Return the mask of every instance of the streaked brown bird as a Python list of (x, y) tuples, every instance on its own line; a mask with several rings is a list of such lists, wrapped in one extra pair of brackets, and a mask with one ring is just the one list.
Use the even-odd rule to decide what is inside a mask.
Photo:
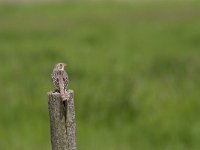
[(64, 101), (67, 100), (69, 95), (67, 93), (68, 81), (69, 83), (68, 79), (68, 75), (64, 69), (66, 65), (67, 64), (61, 63), (57, 63), (54, 68), (51, 76), (52, 77), (52, 81), (57, 91), (58, 90), (60, 92), (62, 100)]

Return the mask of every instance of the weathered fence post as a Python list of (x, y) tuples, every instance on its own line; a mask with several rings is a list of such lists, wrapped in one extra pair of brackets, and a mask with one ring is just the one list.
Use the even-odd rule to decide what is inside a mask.
[(48, 104), (50, 119), (51, 138), (51, 140), (52, 150), (68, 150), (67, 147), (67, 138), (66, 121), (66, 115), (64, 105), (62, 101), (60, 93), (54, 92), (49, 92), (48, 95)]
[(70, 95), (68, 100), (63, 102), (60, 93), (52, 91), (50, 92), (48, 92), (48, 105), (50, 118), (51, 138), (52, 150), (76, 150), (76, 127), (75, 118), (74, 99), (74, 93), (72, 90), (68, 90), (69, 95)]

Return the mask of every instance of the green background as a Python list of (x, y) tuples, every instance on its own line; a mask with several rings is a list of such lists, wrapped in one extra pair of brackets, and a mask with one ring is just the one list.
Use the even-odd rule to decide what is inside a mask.
[(164, 2), (114, 2), (77, 2), (55, 3), (13, 3), (0, 5), (0, 150), (51, 150), (49, 119), (47, 101), (47, 92), (53, 89), (50, 76), (55, 63), (64, 62), (68, 64), (67, 70), (70, 80), (69, 88), (75, 90), (75, 99), (77, 130), (77, 145), (79, 150), (196, 150), (200, 150), (200, 58), (200, 3), (196, 1)]

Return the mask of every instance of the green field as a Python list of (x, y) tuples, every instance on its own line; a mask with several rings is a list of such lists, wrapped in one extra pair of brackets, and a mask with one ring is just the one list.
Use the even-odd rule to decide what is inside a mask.
[(60, 4), (20, 4), (0, 5), (0, 150), (51, 150), (50, 133), (47, 99), (47, 92), (53, 89), (50, 77), (54, 64), (58, 62), (64, 62), (68, 64), (67, 70), (70, 78), (70, 88), (75, 91), (75, 99), (77, 127), (77, 136), (78, 150), (200, 150), (200, 144), (200, 58), (200, 2), (188, 2), (126, 3), (71, 3)]

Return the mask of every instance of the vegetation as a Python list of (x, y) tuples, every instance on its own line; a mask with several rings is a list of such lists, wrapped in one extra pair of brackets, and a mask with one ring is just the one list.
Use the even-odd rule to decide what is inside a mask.
[(200, 111), (199, 106), (200, 86), (200, 50), (200, 32), (199, 28), (200, 2), (187, 2), (177, 3), (162, 2), (158, 3), (68, 3), (64, 4), (4, 5), (0, 6), (0, 105), (0, 150), (51, 150), (48, 109), (47, 104), (47, 92), (53, 89), (50, 78), (51, 71), (56, 62), (65, 62), (69, 65), (67, 69), (70, 79), (70, 88), (75, 90), (75, 101), (77, 121), (77, 137), (78, 149), (83, 150), (186, 150), (198, 150), (200, 146)]

